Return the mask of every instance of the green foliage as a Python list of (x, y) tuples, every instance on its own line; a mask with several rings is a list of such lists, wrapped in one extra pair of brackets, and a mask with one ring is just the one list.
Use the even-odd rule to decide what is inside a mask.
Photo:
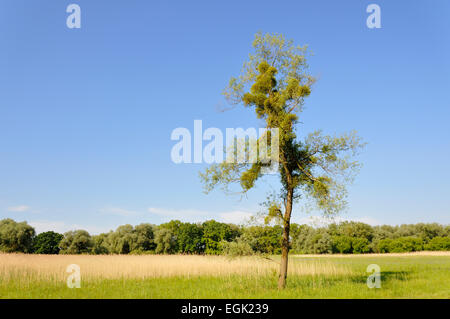
[(395, 237), (394, 233), (395, 233), (396, 229), (395, 227), (387, 225), (384, 225), (380, 226), (374, 226), (373, 229), (373, 237), (372, 241), (370, 245), (371, 246), (371, 250), (376, 253), (380, 253), (383, 251), (380, 251), (379, 246), (380, 241), (386, 239), (391, 239)]
[(421, 238), (408, 236), (410, 237), (402, 237), (394, 239), (385, 239), (380, 241), (378, 247), (378, 251), (386, 253), (386, 252), (395, 253), (410, 252), (419, 251), (423, 250), (423, 242)]
[(142, 253), (154, 250), (156, 246), (154, 242), (154, 226), (150, 224), (141, 224), (134, 227), (131, 225), (123, 225), (118, 227), (116, 231), (105, 234), (101, 234), (93, 238), (96, 243), (94, 246), (94, 251), (99, 254), (110, 253), (117, 254)]
[(419, 224), (414, 225), (415, 230), (414, 232), (418, 237), (422, 238), (423, 241), (427, 243), (431, 240), (436, 237), (444, 236), (445, 232), (445, 231), (442, 226), (436, 223), (427, 224), (423, 223), (419, 223)]
[(202, 225), (203, 229), (203, 234), (202, 243), (204, 246), (204, 252), (207, 254), (211, 254), (216, 255), (222, 253), (222, 245), (223, 241), (231, 241), (240, 235), (239, 229), (237, 226), (218, 222), (213, 220), (204, 222)]
[[(441, 249), (439, 248), (445, 247), (445, 243), (449, 236), (446, 231), (449, 226), (445, 227), (436, 223), (426, 224), (420, 223), (415, 225), (407, 224), (394, 227), (392, 226), (378, 226), (374, 227), (374, 238), (371, 244), (375, 252), (399, 252), (427, 250), (446, 250), (445, 248)], [(443, 246), (440, 245), (440, 244), (442, 240)]]
[(370, 241), (372, 240), (374, 235), (374, 231), (372, 227), (369, 225), (361, 222), (345, 221), (338, 225), (337, 231), (340, 234), (350, 237), (362, 238), (366, 238), (369, 242)]
[(244, 242), (248, 244), (254, 252), (258, 253), (267, 254), (280, 254), (281, 250), (281, 241), (282, 227), (277, 225), (272, 227), (268, 226), (252, 226), (244, 228), (240, 239)]
[(201, 224), (188, 223), (184, 223), (178, 220), (174, 220), (164, 224), (160, 225), (161, 228), (165, 228), (170, 230), (173, 234), (174, 238), (176, 242), (176, 246), (173, 250), (174, 254), (175, 253), (198, 254), (204, 252), (204, 245), (202, 241), (203, 235), (203, 228)]
[(296, 223), (292, 223), (290, 226), (290, 231), (291, 241), (292, 243), (292, 238), (293, 238), (297, 237), (300, 230), (302, 226)]
[(178, 249), (177, 252), (181, 253), (194, 254), (198, 254), (204, 252), (204, 245), (202, 241), (203, 237), (203, 228), (201, 225), (188, 223), (182, 223), (178, 229), (177, 240), (178, 246), (177, 244)]
[(444, 235), (442, 236), (450, 236), (450, 225), (448, 226), (446, 226), (443, 231)]
[(37, 254), (58, 254), (60, 249), (59, 245), (64, 236), (61, 234), (51, 231), (38, 234), (33, 240), (33, 252)]
[[(285, 222), (289, 222), (294, 196), (296, 190), (309, 197), (324, 213), (335, 214), (345, 206), (345, 192), (344, 182), (350, 180), (359, 166), (357, 162), (350, 161), (350, 156), (355, 155), (363, 145), (354, 132), (337, 137), (325, 136), (318, 130), (302, 141), (298, 140), (294, 130), (305, 99), (311, 92), (311, 87), (315, 80), (309, 73), (306, 61), (307, 48), (295, 45), (278, 34), (264, 34), (258, 33), (253, 43), (254, 53), (250, 55), (249, 61), (245, 63), (240, 76), (231, 80), (224, 94), (230, 103), (253, 107), (257, 117), (265, 120), (267, 128), (279, 130), (279, 174), (282, 185), (279, 202), (269, 207), (269, 217), (282, 215), (280, 203), (287, 203), (287, 211), (282, 218)], [(229, 184), (238, 183), (244, 193), (253, 188), (256, 182), (262, 175), (262, 167), (268, 163), (239, 164), (226, 162), (212, 165), (200, 174), (207, 193), (220, 184), (227, 190)]]
[(301, 253), (305, 254), (312, 253), (313, 249), (311, 244), (312, 240), (312, 237), (315, 235), (316, 231), (313, 227), (306, 225), (302, 225), (298, 227), (298, 228), (296, 236), (292, 238), (292, 246), (293, 250), (297, 253)]
[(0, 251), (5, 252), (21, 252), (28, 253), (32, 251), (32, 245), (33, 239), (35, 235), (35, 231), (33, 227), (29, 226), (26, 222), (22, 222), (18, 223), (11, 219), (4, 219), (0, 221)]
[[(318, 249), (318, 243), (324, 233), (331, 235), (332, 241), (332, 252), (337, 253), (350, 254), (369, 253), (410, 252), (424, 250), (433, 250), (433, 246), (437, 250), (445, 250), (445, 243), (448, 237), (434, 237), (439, 234), (445, 234), (445, 227), (438, 224), (424, 224), (393, 226), (384, 225), (371, 227), (373, 226), (358, 222), (343, 222), (338, 225), (332, 224), (325, 228), (316, 229), (303, 225), (296, 228), (296, 236), (292, 237), (294, 251), (298, 253), (320, 253), (321, 249)], [(428, 243), (435, 243), (435, 245), (428, 245)], [(433, 241), (433, 237), (439, 239)]]
[(368, 239), (363, 237), (361, 238), (352, 238), (352, 243), (353, 253), (356, 254), (367, 253), (371, 252), (370, 244)]
[(93, 245), (92, 249), (92, 253), (97, 255), (104, 254), (109, 254), (110, 250), (109, 252), (108, 234), (103, 233), (101, 234), (92, 236)]
[(297, 236), (292, 238), (292, 247), (294, 252), (302, 254), (319, 254), (332, 253), (334, 248), (334, 244), (332, 235), (328, 230), (324, 228), (320, 228), (316, 229), (310, 226), (305, 225), (301, 225), (297, 232)]
[(379, 241), (377, 245), (377, 252), (384, 253), (389, 253), (391, 248), (391, 245), (393, 240), (389, 238), (387, 238)]
[(83, 230), (77, 230), (73, 231), (65, 232), (64, 236), (59, 245), (60, 250), (60, 254), (86, 254), (90, 253), (94, 245), (93, 241), (90, 235), (87, 231)]
[(135, 240), (134, 235), (134, 230), (132, 225), (126, 224), (128, 225), (123, 225), (118, 227), (115, 232), (111, 232), (108, 237), (109, 251), (114, 254), (126, 254), (130, 253), (133, 249), (132, 245)]
[(131, 251), (139, 251), (144, 252), (154, 250), (156, 246), (154, 243), (154, 226), (150, 224), (144, 223), (139, 225), (135, 226), (134, 231), (134, 240), (131, 246)]
[(424, 246), (425, 250), (438, 251), (450, 251), (450, 237), (446, 236), (448, 237), (435, 237), (432, 239)]
[(348, 254), (353, 252), (352, 242), (352, 238), (348, 236), (342, 235), (340, 236), (334, 236), (333, 239), (333, 252), (335, 252), (343, 254)]
[[(0, 251), (9, 252), (20, 252), (46, 254), (114, 254), (210, 254), (214, 255), (223, 254), (234, 256), (254, 254), (277, 255), (281, 253), (281, 236), (283, 232), (283, 226), (277, 224), (269, 225), (256, 224), (238, 227), (232, 224), (221, 223), (213, 220), (207, 221), (202, 224), (186, 223), (176, 220), (157, 226), (149, 224), (141, 224), (136, 226), (124, 225), (111, 232), (90, 236), (88, 232), (82, 230), (72, 231), (62, 235), (51, 231), (34, 236), (34, 229), (25, 222), (17, 223), (10, 219), (0, 220)], [(339, 224), (331, 224), (326, 227), (315, 228), (307, 225), (291, 224), (290, 249), (299, 254), (326, 254), (331, 253), (352, 254), (410, 252), (425, 250), (450, 250), (450, 237), (446, 232), (449, 227), (436, 224), (424, 224), (392, 226), (372, 226), (358, 222), (343, 222)]]
[(316, 233), (312, 241), (313, 247), (312, 253), (317, 254), (328, 254), (332, 253), (332, 249), (333, 245), (331, 237), (326, 231), (323, 231)]
[(156, 249), (155, 252), (159, 254), (170, 254), (176, 252), (176, 238), (172, 230), (168, 228), (163, 227), (159, 227), (156, 231), (155, 233), (155, 237), (154, 241), (156, 245)]
[(224, 255), (232, 257), (249, 256), (254, 254), (254, 251), (250, 245), (245, 241), (241, 238), (237, 238), (235, 241), (229, 242), (226, 241), (222, 242), (222, 250)]

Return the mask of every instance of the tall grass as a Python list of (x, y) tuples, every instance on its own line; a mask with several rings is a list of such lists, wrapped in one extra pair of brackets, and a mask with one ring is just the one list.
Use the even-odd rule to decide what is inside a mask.
[[(2, 281), (20, 280), (31, 275), (42, 280), (64, 280), (68, 275), (65, 270), (69, 264), (76, 264), (80, 266), (81, 274), (83, 278), (119, 279), (123, 278), (138, 279), (168, 277), (182, 276), (187, 278), (201, 276), (215, 276), (219, 277), (235, 275), (255, 277), (263, 276), (278, 272), (278, 262), (255, 257), (246, 257), (231, 259), (221, 256), (173, 255), (144, 255), (140, 256), (132, 255), (36, 255), (14, 254), (0, 254), (0, 277)], [(347, 274), (351, 271), (347, 267), (337, 265), (326, 261), (319, 261), (299, 263), (291, 261), (289, 269), (289, 274), (298, 276), (313, 275), (330, 275)]]
[[(278, 269), (277, 257), (273, 257), (274, 261), (253, 257), (230, 259), (220, 256), (142, 255), (107, 255), (103, 256), (81, 255), (44, 255), (0, 254), (0, 298), (433, 298), (450, 298), (450, 254), (422, 254), (327, 256), (294, 256), (290, 260), (287, 289), (281, 291), (276, 288)], [(367, 276), (366, 269), (369, 264), (377, 264), (381, 267), (382, 277), (382, 289), (369, 289), (366, 284)], [(78, 264), (81, 270), (81, 289), (69, 289), (66, 284), (67, 276), (66, 269), (69, 264)]]

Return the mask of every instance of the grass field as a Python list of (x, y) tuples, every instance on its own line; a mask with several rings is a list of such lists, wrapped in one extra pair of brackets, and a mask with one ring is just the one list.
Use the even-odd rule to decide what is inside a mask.
[[(291, 256), (287, 288), (281, 292), (276, 288), (278, 265), (276, 256), (272, 257), (274, 261), (256, 257), (229, 259), (219, 256), (161, 256), (157, 255), (135, 256), (43, 255), (0, 254), (0, 298), (450, 298), (450, 253), (429, 253), (409, 254), (329, 256)], [(366, 284), (367, 276), (366, 269), (369, 264), (378, 264), (381, 269), (381, 288), (369, 289)], [(66, 282), (69, 275), (66, 271), (66, 267), (71, 264), (78, 264), (81, 270), (81, 288), (68, 288)]]

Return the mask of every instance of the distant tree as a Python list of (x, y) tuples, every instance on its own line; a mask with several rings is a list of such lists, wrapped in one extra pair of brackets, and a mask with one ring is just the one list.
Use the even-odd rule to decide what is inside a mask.
[(401, 237), (394, 239), (385, 239), (380, 241), (378, 245), (378, 251), (385, 253), (397, 253), (410, 252), (419, 251), (423, 250), (423, 242), (421, 238), (409, 236), (410, 237)]
[(339, 235), (341, 236), (334, 236), (333, 239), (333, 251), (339, 253), (344, 254), (348, 254), (353, 252), (352, 243), (352, 238), (348, 236), (344, 235)]
[(328, 229), (324, 227), (316, 229), (310, 226), (306, 225), (301, 225), (299, 228), (297, 237), (293, 239), (293, 249), (296, 253), (307, 254), (318, 254), (333, 253), (333, 238), (332, 234)]
[(374, 231), (372, 227), (370, 225), (360, 222), (349, 221), (345, 221), (338, 225), (337, 230), (338, 231), (340, 235), (342, 235), (354, 238), (365, 238), (370, 242), (372, 239), (374, 235)]
[(373, 239), (379, 239), (392, 238), (396, 237), (394, 235), (396, 231), (396, 229), (394, 226), (386, 225), (382, 225), (378, 226), (374, 226), (373, 229)]
[(162, 224), (158, 226), (158, 229), (164, 229), (162, 228), (169, 230), (172, 235), (172, 241), (174, 242), (174, 246), (172, 248), (172, 253), (182, 252), (182, 248), (179, 245), (178, 240), (179, 234), (183, 224), (184, 223), (179, 220), (172, 220), (170, 221)]
[(395, 227), (395, 229), (394, 238), (407, 237), (416, 236), (417, 234), (418, 228), (413, 224), (402, 224), (402, 225)]
[(203, 236), (202, 241), (204, 245), (206, 254), (214, 254), (216, 255), (222, 253), (222, 241), (231, 241), (240, 235), (240, 233), (238, 226), (218, 222), (214, 220), (204, 222), (202, 225), (203, 231)]
[(293, 247), (293, 243), (295, 238), (298, 236), (301, 226), (301, 225), (294, 223), (293, 222), (290, 226), (290, 240), (291, 248)]
[(107, 246), (110, 253), (118, 254), (140, 253), (154, 250), (156, 246), (154, 242), (154, 226), (145, 223), (138, 225), (135, 227), (129, 224), (120, 226), (113, 232), (109, 233), (106, 240), (107, 244), (104, 246)]
[(135, 226), (134, 232), (135, 234), (135, 241), (132, 246), (132, 251), (142, 251), (142, 252), (155, 250), (156, 246), (154, 242), (154, 226), (150, 224), (146, 223), (142, 223), (142, 224)]
[(450, 238), (450, 225), (449, 225), (445, 227), (444, 230), (444, 236), (449, 236)]
[(213, 165), (200, 175), (205, 185), (205, 191), (209, 192), (221, 183), (227, 191), (228, 184), (237, 183), (244, 194), (254, 187), (257, 180), (271, 171), (265, 169), (272, 164), (279, 162), (278, 171), (281, 184), (280, 194), (269, 203), (267, 211), (269, 219), (273, 218), (279, 221), (284, 229), (281, 238), (281, 260), (278, 287), (285, 288), (287, 274), (291, 217), (294, 201), (302, 196), (311, 199), (318, 209), (329, 215), (338, 213), (345, 205), (345, 184), (351, 180), (359, 164), (349, 159), (363, 146), (355, 133), (339, 136), (325, 136), (318, 130), (302, 140), (298, 139), (295, 129), (305, 98), (309, 96), (314, 79), (309, 73), (306, 61), (306, 47), (295, 46), (292, 41), (286, 41), (282, 35), (263, 34), (258, 33), (253, 43), (254, 53), (250, 56), (238, 78), (232, 78), (224, 93), (229, 102), (254, 108), (257, 118), (264, 120), (267, 129), (278, 129), (279, 135), (278, 146), (268, 142), (269, 153), (278, 151), (278, 159), (272, 163), (260, 157), (255, 163), (225, 162)]
[(332, 239), (330, 235), (329, 235), (327, 231), (321, 231), (315, 236), (314, 251), (315, 254), (331, 254), (332, 252), (333, 245), (332, 244)]
[(155, 239), (154, 239), (156, 246), (156, 248), (155, 252), (159, 254), (170, 254), (176, 252), (176, 239), (173, 233), (170, 229), (162, 227), (159, 227), (155, 232)]
[(395, 236), (396, 228), (392, 226), (384, 225), (380, 225), (382, 226), (374, 226), (373, 229), (373, 236), (372, 240), (370, 244), (370, 247), (372, 251), (378, 253), (382, 253), (379, 249), (379, 243), (381, 240), (388, 239), (393, 239)]
[(133, 242), (135, 241), (134, 230), (132, 225), (126, 224), (127, 225), (122, 225), (117, 228), (116, 231), (110, 233), (108, 237), (109, 251), (114, 254), (128, 254), (132, 250)]
[(87, 231), (83, 230), (77, 230), (73, 231), (65, 232), (64, 236), (59, 245), (60, 250), (60, 254), (86, 254), (91, 253), (94, 245), (93, 241), (90, 235)]
[(18, 223), (11, 219), (4, 219), (0, 221), (0, 251), (7, 252), (19, 252), (28, 253), (32, 251), (32, 244), (35, 233), (34, 228), (29, 225), (25, 222)]
[(436, 251), (450, 251), (450, 237), (435, 237), (429, 241), (425, 246), (424, 248), (427, 250)]
[(364, 237), (358, 237), (356, 238), (352, 238), (352, 252), (355, 254), (359, 254), (372, 252), (371, 251), (370, 243), (368, 239)]
[(100, 233), (102, 234), (92, 236), (93, 245), (92, 249), (92, 253), (98, 255), (110, 254), (108, 240), (109, 234), (105, 233)]
[(165, 228), (170, 230), (174, 233), (180, 228), (183, 223), (179, 220), (172, 220), (166, 223), (162, 223), (164, 224), (159, 225), (159, 228)]
[(222, 246), (223, 254), (227, 256), (233, 257), (246, 256), (250, 256), (254, 254), (254, 251), (250, 245), (240, 237), (235, 240), (231, 242), (223, 241)]
[(380, 253), (389, 253), (390, 251), (391, 244), (393, 241), (394, 240), (390, 238), (387, 238), (379, 240), (377, 244), (376, 251)]
[(302, 225), (298, 228), (297, 232), (297, 236), (293, 238), (293, 240), (292, 244), (294, 252), (306, 254), (313, 253), (314, 248), (312, 243), (314, 235), (316, 234), (316, 230), (312, 227), (307, 225)]
[(179, 253), (198, 254), (204, 252), (205, 246), (202, 241), (203, 235), (203, 228), (201, 225), (188, 223), (182, 223), (179, 227), (177, 233), (177, 245)]
[(281, 254), (281, 235), (283, 231), (282, 227), (278, 225), (274, 226), (250, 226), (243, 229), (241, 237), (240, 236), (241, 240), (249, 244), (249, 245), (255, 252), (267, 254)]
[(51, 231), (41, 233), (36, 236), (33, 241), (33, 252), (36, 254), (58, 254), (60, 250), (59, 245), (61, 241), (64, 237), (64, 235)]
[(421, 223), (414, 225), (416, 230), (415, 232), (415, 236), (417, 236), (421, 238), (426, 243), (430, 242), (433, 238), (443, 236), (445, 235), (445, 228), (441, 225), (437, 223), (430, 223), (426, 224), (424, 223)]
[[(176, 220), (156, 226), (149, 224), (119, 226), (116, 230), (93, 236), (82, 230), (68, 232), (63, 235), (50, 231), (35, 236), (34, 229), (25, 222), (18, 223), (10, 219), (0, 220), (0, 252), (18, 252), (46, 254), (81, 254), (129, 254), (153, 253), (168, 254), (180, 253), (185, 254), (222, 254), (230, 256), (245, 256), (255, 254), (281, 254), (281, 235), (284, 231), (283, 226), (276, 224), (268, 225), (259, 223), (256, 217), (253, 223), (246, 226), (239, 226), (218, 222), (214, 220), (207, 221), (202, 224), (186, 223)], [(374, 227), (360, 222), (344, 222), (339, 224), (334, 223), (324, 227), (316, 228), (306, 225), (292, 224), (290, 243), (292, 251), (302, 254), (326, 254), (330, 253), (357, 254), (374, 252), (379, 253), (397, 253), (427, 250), (445, 251), (450, 249), (449, 227), (434, 223), (405, 224), (398, 226), (383, 225)]]

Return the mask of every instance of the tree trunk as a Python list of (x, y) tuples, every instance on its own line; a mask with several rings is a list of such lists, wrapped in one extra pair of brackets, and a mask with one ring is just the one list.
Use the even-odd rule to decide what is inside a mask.
[(284, 289), (286, 285), (287, 272), (288, 266), (288, 256), (289, 246), (288, 248), (289, 243), (288, 242), (286, 246), (285, 237), (286, 236), (290, 236), (288, 235), (289, 229), (286, 233), (286, 228), (284, 228), (283, 235), (282, 244), (282, 248), (281, 246), (282, 251), (280, 267), (280, 271), (278, 283), (278, 288), (280, 289)]
[(287, 195), (286, 202), (286, 210), (284, 218), (284, 224), (282, 240), (281, 244), (281, 248), (282, 252), (280, 266), (280, 271), (278, 283), (278, 289), (284, 289), (286, 285), (287, 272), (288, 266), (289, 240), (290, 222), (293, 200), (293, 190), (289, 190)]

